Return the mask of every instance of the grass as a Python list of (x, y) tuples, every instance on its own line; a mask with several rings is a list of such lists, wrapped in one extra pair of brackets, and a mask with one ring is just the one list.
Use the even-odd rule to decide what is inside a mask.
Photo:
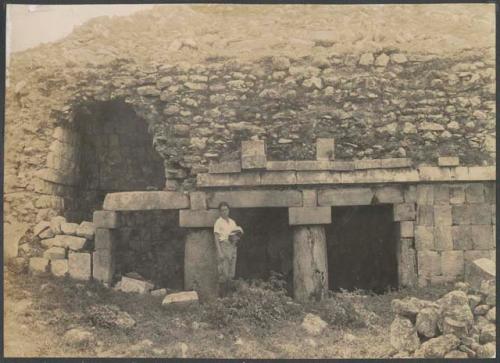
[[(335, 294), (321, 303), (297, 304), (284, 294), (282, 287), (262, 282), (237, 282), (234, 294), (208, 305), (194, 305), (179, 309), (167, 309), (161, 305), (161, 298), (148, 295), (129, 294), (105, 288), (94, 282), (76, 282), (69, 279), (29, 276), (25, 274), (14, 275), (9, 273), (5, 275), (6, 299), (14, 305), (24, 299), (32, 302), (28, 312), (17, 316), (32, 334), (44, 335), (46, 342), (38, 354), (48, 356), (65, 356), (182, 357), (182, 343), (187, 345), (186, 357), (227, 358), (348, 358), (387, 357), (391, 350), (387, 337), (389, 326), (394, 317), (390, 309), (391, 299), (412, 296), (428, 299), (436, 299), (450, 290), (450, 286), (428, 289), (409, 289), (378, 295), (361, 292)], [(105, 327), (93, 324), (87, 312), (90, 307), (101, 304), (118, 306), (136, 321), (136, 325), (129, 330)], [(80, 327), (93, 333), (98, 343), (89, 349), (82, 349), (64, 346), (60, 338), (69, 328)], [(300, 326), (303, 316), (308, 312), (316, 313), (331, 324), (320, 336), (309, 336)], [(347, 333), (355, 335), (354, 339), (347, 339)], [(7, 330), (6, 340), (11, 339)], [(33, 336), (34, 341), (40, 338)]]

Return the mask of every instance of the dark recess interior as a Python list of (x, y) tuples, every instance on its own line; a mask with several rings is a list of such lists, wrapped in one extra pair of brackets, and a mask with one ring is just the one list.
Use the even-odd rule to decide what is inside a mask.
[(241, 278), (246, 280), (255, 279), (267, 280), (271, 275), (271, 271), (277, 272), (283, 275), (287, 283), (287, 289), (290, 293), (292, 289), (293, 273), (293, 250), (291, 230), (288, 223), (288, 212), (287, 208), (247, 208), (243, 209), (231, 209), (231, 216), (237, 224), (243, 228), (245, 232), (239, 245), (238, 250), (236, 272), (236, 278)]
[(125, 191), (162, 190), (165, 183), (165, 174), (163, 161), (152, 146), (152, 138), (148, 131), (148, 124), (137, 116), (131, 106), (119, 101), (98, 102), (81, 106), (75, 116), (75, 128), (80, 138), (79, 163), (79, 184), (76, 189), (74, 202), (69, 211), (75, 220), (90, 219), (93, 211), (102, 208), (102, 203), (106, 194), (110, 192)]
[(396, 230), (393, 218), (392, 205), (378, 205), (376, 206), (362, 206), (336, 207), (332, 208), (332, 224), (326, 226), (326, 231), (329, 275), (329, 290), (338, 290), (343, 289), (351, 291), (356, 289), (369, 290), (380, 294), (391, 288), (396, 288), (398, 284), (396, 240)]

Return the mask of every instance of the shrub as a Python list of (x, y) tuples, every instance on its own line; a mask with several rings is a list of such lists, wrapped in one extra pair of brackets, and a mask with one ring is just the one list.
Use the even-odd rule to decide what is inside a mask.
[(318, 315), (331, 326), (340, 327), (350, 327), (354, 328), (365, 327), (366, 325), (361, 316), (356, 309), (353, 303), (349, 299), (348, 297), (343, 297), (342, 294), (334, 294), (318, 302), (311, 303), (306, 309)]
[(239, 280), (235, 282), (235, 290), (231, 295), (211, 303), (207, 305), (204, 314), (204, 319), (219, 328), (243, 324), (257, 328), (268, 329), (276, 322), (296, 318), (302, 314), (302, 306), (293, 302), (291, 298), (286, 295), (285, 287), (286, 283), (280, 274), (272, 274), (270, 279), (266, 282), (258, 280), (254, 280), (250, 282)]

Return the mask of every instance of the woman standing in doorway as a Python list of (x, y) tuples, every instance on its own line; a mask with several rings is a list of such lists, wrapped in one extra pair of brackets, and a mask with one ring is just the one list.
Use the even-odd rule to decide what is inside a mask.
[(219, 295), (226, 295), (230, 281), (235, 277), (237, 253), (237, 245), (243, 232), (242, 228), (236, 225), (235, 221), (229, 217), (230, 209), (228, 203), (222, 201), (219, 205), (219, 210), (220, 216), (216, 221), (214, 225), (214, 230), (217, 259), (219, 290)]

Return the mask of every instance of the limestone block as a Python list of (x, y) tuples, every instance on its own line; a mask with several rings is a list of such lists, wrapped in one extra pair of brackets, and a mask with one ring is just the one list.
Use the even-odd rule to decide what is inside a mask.
[(344, 172), (341, 176), (343, 184), (376, 183), (396, 183), (419, 182), (418, 170), (404, 169), (367, 169), (365, 170), (358, 170), (351, 172)]
[(352, 171), (355, 169), (355, 165), (354, 161), (330, 161), (329, 164), (329, 170), (336, 171)]
[(57, 196), (46, 195), (42, 195), (37, 198), (34, 203), (35, 207), (38, 209), (50, 208), (58, 211), (62, 211), (64, 208), (64, 198)]
[(326, 189), (318, 191), (318, 204), (321, 206), (345, 206), (366, 205), (370, 205), (373, 197), (373, 191), (369, 188), (350, 188), (348, 189)]
[(297, 171), (296, 176), (297, 180), (297, 184), (337, 184), (341, 183), (341, 175), (339, 172), (323, 171)]
[(486, 250), (466, 250), (465, 252), (464, 250), (465, 270), (465, 271), (466, 276), (469, 272), (473, 261), (482, 258), (491, 259), (491, 256), (490, 251)]
[(494, 248), (495, 244), (493, 236), (493, 228), (489, 225), (471, 225), (471, 232), (473, 249), (478, 250), (486, 250)]
[(108, 250), (96, 250), (93, 254), (92, 274), (94, 279), (107, 284), (111, 283), (113, 278), (115, 267), (115, 261), (114, 256), (112, 252)]
[(121, 280), (118, 285), (117, 289), (124, 292), (144, 294), (148, 292), (154, 288), (154, 285), (147, 281), (139, 279), (129, 277), (125, 276), (122, 276)]
[(217, 162), (210, 162), (208, 172), (212, 174), (221, 173), (240, 173), (241, 171), (241, 162), (242, 161), (239, 160), (235, 161), (227, 161), (221, 162), (215, 163)]
[(235, 186), (258, 186), (261, 182), (261, 178), (259, 172), (247, 172), (239, 174), (207, 174), (203, 173), (197, 174), (197, 187), (220, 187), (224, 186), (228, 187)]
[(42, 239), (49, 239), (54, 237), (55, 235), (50, 228), (49, 228), (40, 233), (39, 236)]
[(473, 241), (472, 230), (470, 225), (460, 225), (456, 226), (452, 226), (452, 230), (453, 248), (456, 250), (468, 250), (473, 249)]
[(114, 210), (118, 211), (123, 210), (153, 210), (176, 209), (189, 208), (189, 200), (188, 195), (176, 192), (160, 191), (147, 191), (145, 192), (130, 192), (108, 193), (105, 198), (103, 205), (103, 209), (108, 210)]
[(471, 181), (485, 181), (496, 180), (496, 166), (494, 165), (492, 166), (480, 166), (468, 167), (468, 172), (470, 182)]
[(453, 246), (452, 231), (451, 226), (442, 225), (434, 226), (434, 249), (440, 251), (449, 250), (453, 250)]
[(66, 253), (65, 248), (61, 247), (52, 247), (43, 252), (43, 258), (53, 261), (51, 260), (65, 259), (66, 255)]
[(419, 176), (421, 181), (448, 181), (452, 180), (450, 168), (446, 167), (421, 167), (417, 170), (419, 171)]
[(430, 226), (424, 226), (416, 225), (415, 228), (415, 246), (417, 251), (434, 250), (434, 228)]
[(66, 219), (64, 217), (60, 216), (54, 216), (56, 217), (52, 217), (50, 221), (50, 227), (52, 231), (55, 235), (58, 235), (62, 233), (61, 226), (62, 223), (66, 223)]
[(289, 225), (306, 225), (327, 224), (331, 224), (331, 207), (290, 207), (289, 210)]
[(66, 259), (59, 259), (57, 260), (52, 260), (50, 264), (50, 268), (51, 272), (54, 276), (61, 277), (65, 277), (68, 272), (68, 260)]
[(383, 204), (389, 204), (404, 203), (404, 197), (402, 189), (397, 187), (383, 187), (375, 190), (375, 197), (377, 202)]
[(29, 224), (16, 222), (12, 223), (6, 223), (6, 221), (3, 225), (4, 229), (3, 238), (4, 244), (3, 242), (4, 261), (5, 261), (11, 258), (17, 257), (18, 253), (19, 242), (30, 228)]
[(112, 251), (116, 248), (117, 240), (117, 231), (115, 230), (103, 228), (97, 228), (95, 232), (95, 250), (101, 250)]
[(290, 185), (297, 184), (297, 179), (295, 171), (266, 171), (261, 173), (260, 178), (260, 185)]
[(483, 184), (484, 186), (484, 191), (485, 201), (488, 203), (495, 204), (496, 202), (496, 183), (492, 182), (487, 182)]
[(394, 216), (394, 220), (397, 221), (406, 221), (415, 220), (416, 218), (415, 204), (413, 203), (402, 203), (400, 204), (394, 204), (393, 210)]
[(256, 190), (252, 191), (235, 191), (207, 192), (207, 202), (209, 208), (218, 208), (219, 204), (224, 201), (228, 203), (231, 208), (244, 208), (267, 207), (291, 207), (302, 206), (302, 193), (297, 190)]
[(465, 190), (466, 199), (467, 203), (484, 203), (485, 201), (484, 191), (484, 187), (482, 183), (470, 183), (472, 184), (468, 184)]
[(218, 209), (212, 209), (208, 210), (179, 210), (179, 226), (182, 227), (213, 227), (216, 221), (220, 214)]
[(415, 235), (414, 226), (414, 222), (412, 221), (402, 221), (399, 223), (400, 229), (400, 237), (403, 238), (413, 238)]
[(316, 141), (316, 159), (319, 160), (334, 160), (335, 158), (335, 140), (332, 138), (318, 138)]
[(456, 205), (452, 206), (452, 221), (454, 225), (469, 224), (491, 224), (491, 208), (490, 204), (482, 203), (480, 204)]
[(446, 157), (438, 157), (438, 166), (458, 166), (459, 164), (459, 158), (457, 157), (453, 157), (450, 156)]
[(450, 194), (449, 185), (445, 184), (439, 184), (434, 186), (434, 204), (441, 205), (449, 205), (450, 203)]
[(417, 187), (414, 185), (408, 185), (410, 186), (406, 186), (404, 190), (404, 201), (407, 203), (414, 203), (416, 202), (416, 198), (417, 192), (416, 193)]
[(92, 277), (91, 264), (91, 259), (92, 257), (90, 253), (79, 253), (73, 252), (75, 253), (69, 253), (68, 258), (68, 270), (69, 274), (73, 279), (82, 280), (88, 280)]
[(464, 255), (463, 251), (443, 251), (441, 254), (441, 262), (442, 274), (445, 276), (453, 278), (453, 279), (464, 276)]
[(267, 161), (266, 164), (266, 168), (267, 170), (276, 171), (291, 171), (296, 170), (296, 161), (291, 160), (293, 161)]
[(433, 276), (437, 276), (441, 275), (441, 263), (440, 256), (438, 252), (432, 251), (417, 251), (417, 255), (418, 273), (419, 277), (431, 278)]
[(37, 257), (31, 257), (29, 261), (29, 270), (31, 273), (38, 274), (47, 272), (47, 271), (49, 264), (49, 260), (45, 258)]
[(87, 239), (93, 239), (95, 234), (95, 227), (93, 223), (87, 221), (83, 221), (78, 227), (76, 231), (76, 235)]
[(417, 217), (416, 221), (417, 225), (432, 226), (434, 225), (434, 207), (431, 205), (418, 205), (417, 208)]
[(489, 259), (485, 258), (480, 258), (471, 262), (470, 267), (466, 272), (465, 276), (465, 280), (471, 287), (474, 291), (479, 291), (481, 286), (481, 282), (496, 279), (496, 267), (494, 262)]
[(198, 293), (195, 291), (182, 291), (182, 292), (170, 294), (166, 295), (162, 302), (162, 305), (179, 304), (187, 304), (198, 303)]
[(434, 225), (437, 226), (451, 226), (452, 222), (451, 210), (451, 206), (447, 205), (435, 205), (434, 208)]
[(434, 203), (434, 187), (433, 185), (425, 184), (419, 184), (418, 186), (417, 184), (416, 197), (416, 201), (418, 205), (433, 205)]
[(87, 241), (86, 238), (67, 235), (57, 235), (54, 239), (53, 246), (63, 247), (68, 248), (74, 251), (82, 250), (85, 246)]
[(61, 229), (64, 234), (69, 235), (75, 235), (78, 227), (80, 226), (76, 223), (62, 223), (61, 225)]
[(415, 286), (417, 282), (417, 274), (416, 251), (411, 247), (413, 242), (411, 239), (401, 238), (400, 243), (398, 257), (398, 266), (399, 286), (404, 287)]
[(76, 181), (76, 174), (72, 173), (64, 173), (54, 169), (46, 168), (35, 172), (35, 176), (43, 180), (54, 183), (58, 184), (69, 185), (74, 185)]
[(355, 169), (371, 169), (392, 168), (407, 168), (411, 167), (411, 160), (408, 158), (390, 158), (386, 159), (375, 159), (355, 160)]
[(93, 216), (93, 223), (96, 229), (97, 228), (108, 228), (110, 229), (117, 228), (120, 226), (118, 213), (113, 211), (94, 211)]
[(190, 208), (194, 210), (206, 210), (207, 208), (206, 195), (204, 192), (200, 192), (196, 191), (197, 192), (191, 192), (189, 193), (190, 203)]
[[(49, 238), (41, 240), (41, 245), (45, 248), (50, 248), (59, 244), (60, 244), (60, 241), (54, 237), (53, 238)], [(59, 246), (62, 247), (62, 246), (63, 245)]]
[(464, 186), (460, 185), (453, 185), (451, 186), (450, 187), (450, 203), (453, 204), (461, 204), (465, 203), (465, 190)]
[(252, 141), (242, 141), (241, 148), (241, 165), (243, 169), (262, 169), (266, 167), (267, 157), (266, 159), (265, 145), (264, 141), (260, 140)]
[(318, 205), (317, 200), (317, 191), (315, 190), (305, 189), (307, 190), (302, 190), (303, 200), (303, 206), (306, 207), (314, 207)]
[(50, 228), (50, 223), (47, 221), (41, 221), (33, 228), (33, 232), (34, 236), (37, 236), (42, 232)]
[(214, 242), (213, 230), (209, 228), (205, 229), (189, 230), (186, 235), (184, 259), (184, 289), (195, 290), (199, 293), (200, 299), (209, 299), (217, 296), (217, 271), (216, 254)]

